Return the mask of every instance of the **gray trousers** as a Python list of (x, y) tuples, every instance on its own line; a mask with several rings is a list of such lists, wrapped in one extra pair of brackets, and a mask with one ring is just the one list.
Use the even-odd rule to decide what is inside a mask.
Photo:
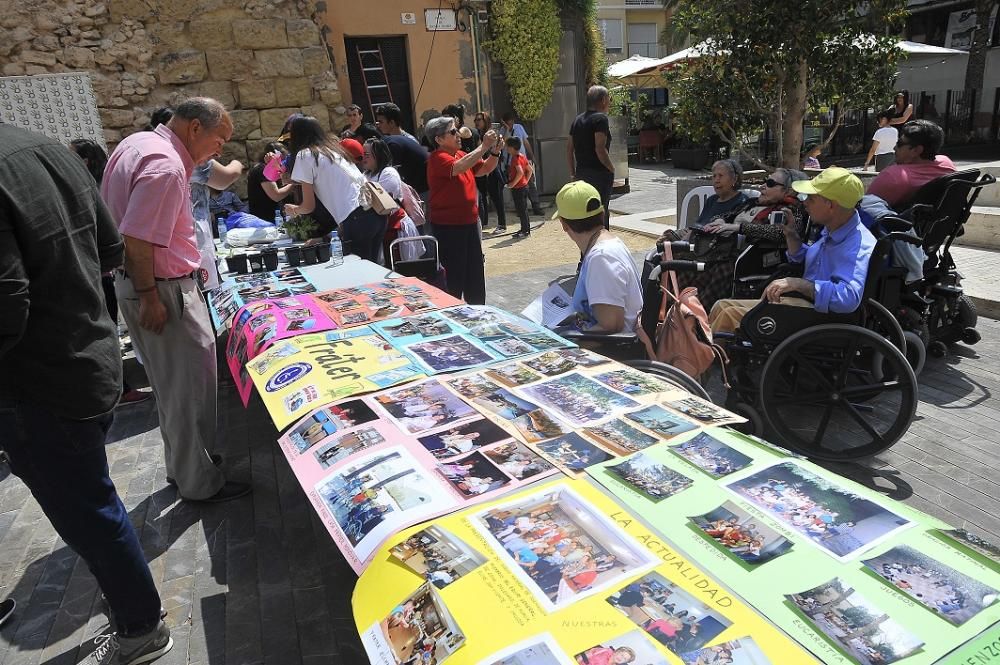
[(131, 280), (119, 273), (116, 279), (116, 290), (120, 309), (127, 322), (133, 345), (141, 358), (156, 397), (167, 475), (176, 480), (179, 493), (183, 498), (196, 500), (208, 498), (220, 490), (226, 481), (223, 473), (211, 462), (210, 454), (215, 450), (217, 419), (217, 373), (216, 342), (208, 311), (196, 281), (190, 278), (166, 282), (156, 282), (160, 299), (168, 313), (167, 323), (159, 335), (139, 326), (139, 297), (134, 291)]

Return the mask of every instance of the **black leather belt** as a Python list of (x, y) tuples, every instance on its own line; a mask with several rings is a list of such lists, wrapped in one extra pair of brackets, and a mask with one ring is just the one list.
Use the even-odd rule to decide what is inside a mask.
[[(188, 279), (196, 279), (196, 271), (191, 272), (180, 276), (164, 278), (160, 277), (154, 277), (154, 280), (158, 282), (170, 282)], [(117, 272), (126, 278), (130, 278), (127, 272), (122, 269), (118, 269)]]

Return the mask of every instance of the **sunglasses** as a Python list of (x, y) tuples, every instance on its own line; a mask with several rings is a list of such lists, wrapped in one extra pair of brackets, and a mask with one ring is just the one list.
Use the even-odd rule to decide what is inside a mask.
[(457, 135), (459, 132), (459, 130), (455, 128), (449, 129), (447, 133), (451, 135)]
[(769, 178), (764, 181), (765, 186), (770, 188), (771, 187), (779, 187), (786, 188), (787, 186), (785, 183)]

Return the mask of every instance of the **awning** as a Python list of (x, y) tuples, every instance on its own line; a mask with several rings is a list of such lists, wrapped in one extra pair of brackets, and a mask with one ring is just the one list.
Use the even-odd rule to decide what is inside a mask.
[(905, 40), (898, 42), (898, 47), (909, 55), (940, 55), (944, 56), (959, 55), (968, 55), (968, 51), (935, 46)]

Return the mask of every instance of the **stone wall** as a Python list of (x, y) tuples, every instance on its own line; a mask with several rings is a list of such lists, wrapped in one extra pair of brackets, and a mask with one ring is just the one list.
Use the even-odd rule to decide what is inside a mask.
[(153, 109), (196, 95), (215, 97), (231, 109), (234, 125), (233, 140), (224, 147), (222, 162), (237, 158), (245, 164), (255, 162), (266, 142), (276, 136), (289, 113), (300, 111), (316, 116), (326, 127), (345, 125), (343, 101), (321, 30), (322, 17), (316, 14), (316, 3), (303, 0), (34, 0), (27, 2), (0, 0), (0, 71), (5, 76), (81, 71), (90, 72), (109, 149), (129, 134), (144, 128)]

